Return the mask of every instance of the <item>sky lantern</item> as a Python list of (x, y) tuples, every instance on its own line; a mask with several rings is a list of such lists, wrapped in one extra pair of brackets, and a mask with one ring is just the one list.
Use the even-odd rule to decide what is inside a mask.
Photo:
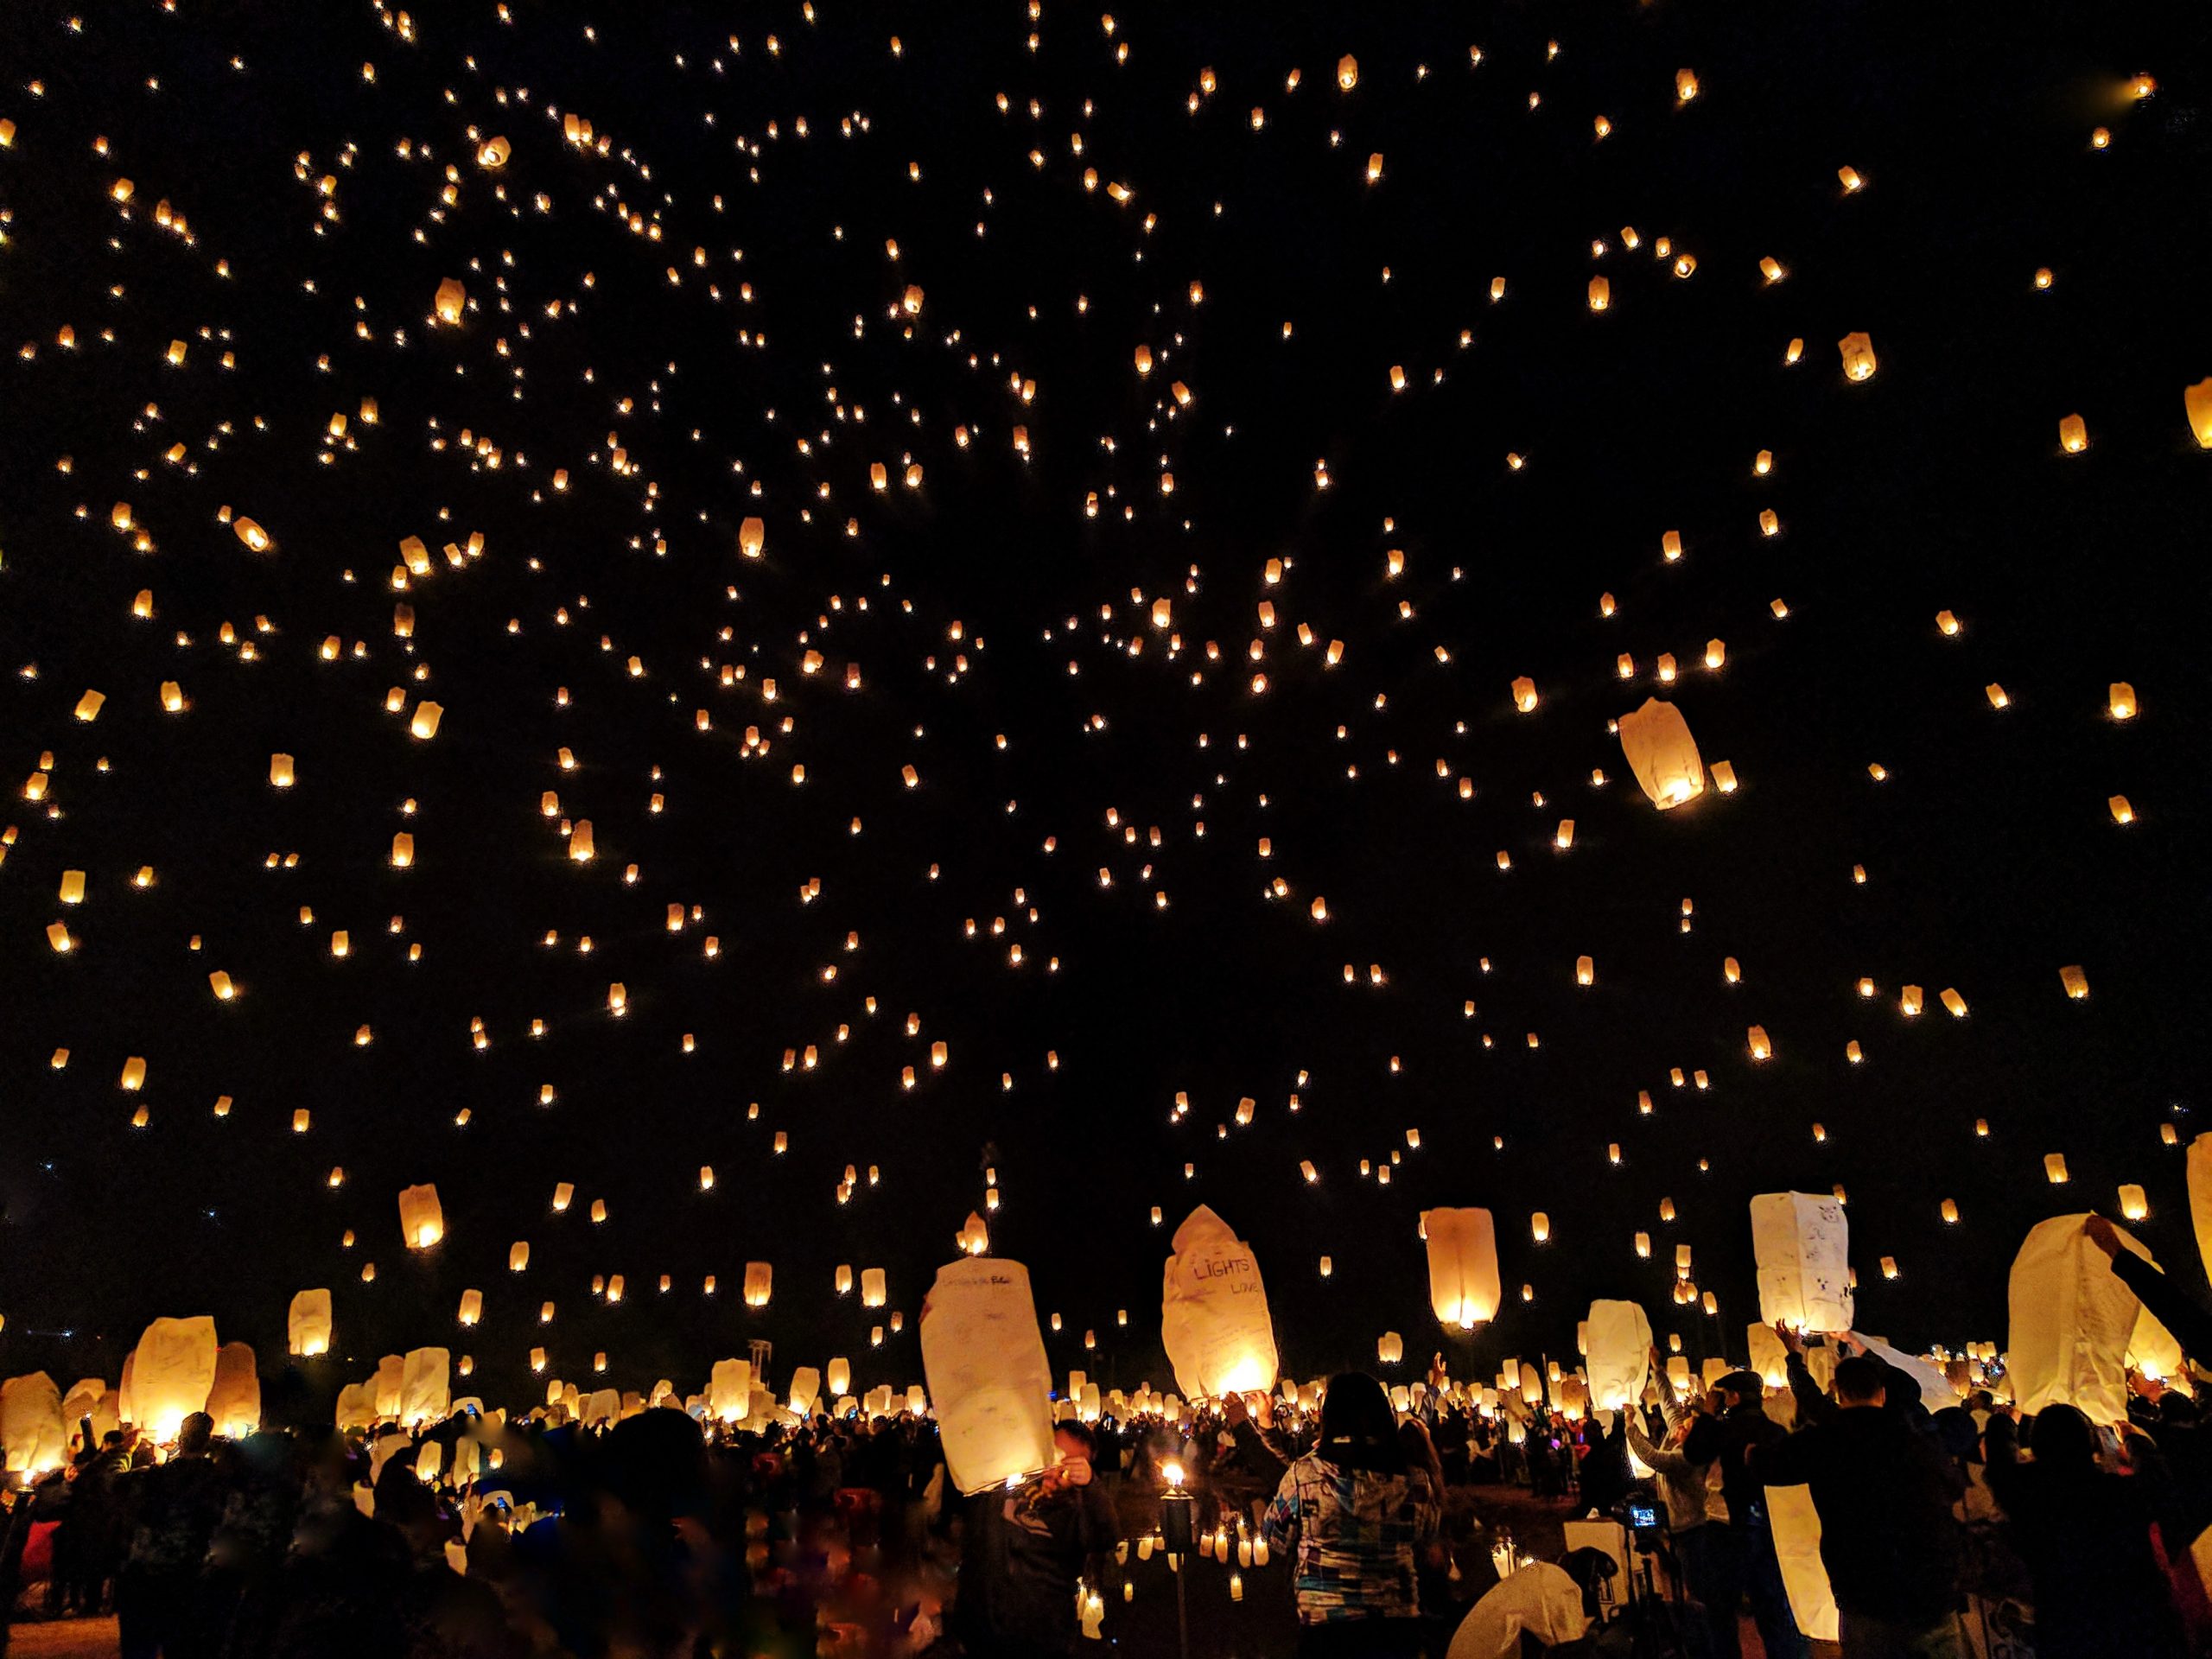
[(218, 1344), (213, 1319), (206, 1317), (156, 1319), (145, 1330), (126, 1363), (126, 1385), (123, 1414), (160, 1443), (174, 1442), (185, 1417), (205, 1408), (217, 1374)]
[(288, 1311), (288, 1351), (295, 1357), (313, 1357), (327, 1352), (332, 1337), (332, 1298), (328, 1289), (306, 1289), (294, 1295)]
[(1703, 791), (1705, 774), (1696, 746), (1679, 710), (1672, 704), (1649, 698), (1635, 712), (1620, 717), (1617, 725), (1624, 758), (1647, 797), (1663, 811), (1691, 799)]
[(434, 297), (434, 310), (438, 322), (450, 326), (461, 322), (467, 300), (466, 290), (461, 283), (453, 278), (446, 278), (440, 282)]
[(2190, 433), (2201, 448), (2212, 450), (2212, 376), (2184, 388), (2185, 413)]
[(1793, 1192), (1757, 1196), (1751, 1205), (1752, 1244), (1757, 1265), (1761, 1320), (1815, 1332), (1848, 1330), (1854, 1320), (1848, 1260), (1849, 1230), (1840, 1199)]
[(1635, 1404), (1642, 1395), (1653, 1344), (1650, 1324), (1642, 1307), (1632, 1301), (1594, 1300), (1585, 1322), (1586, 1368), (1591, 1400), (1602, 1410), (1618, 1410)]
[(1494, 1317), (1503, 1299), (1493, 1221), (1490, 1211), (1480, 1209), (1435, 1209), (1421, 1212), (1421, 1222), (1427, 1242), (1432, 1306), (1440, 1322), (1450, 1328), (1470, 1330)]
[(1357, 86), (1359, 76), (1359, 66), (1354, 54), (1346, 54), (1338, 60), (1337, 69), (1338, 83), (1341, 91), (1349, 92)]
[[(2031, 1228), (2012, 1265), (2008, 1281), (2007, 1373), (2018, 1407), (2025, 1414), (2057, 1403), (2072, 1405), (2099, 1423), (2115, 1426), (2126, 1419), (2125, 1360), (2140, 1305), (2084, 1230), (2085, 1216), (2078, 1213), (2050, 1217)], [(2124, 1230), (2117, 1230), (2123, 1246), (2147, 1260), (2149, 1253)]]
[(1876, 371), (1877, 361), (1869, 334), (1863, 333), (1853, 333), (1846, 335), (1838, 344), (1846, 378), (1855, 382), (1862, 382), (1871, 378)]
[(444, 1223), (435, 1185), (424, 1184), (404, 1188), (398, 1196), (402, 1235), (407, 1249), (413, 1250), (427, 1250), (435, 1246), (444, 1236)]
[(919, 1344), (928, 1392), (939, 1427), (949, 1474), (957, 1490), (970, 1495), (1009, 1484), (1052, 1465), (1055, 1459), (1049, 1402), (1052, 1382), (1025, 1266), (1002, 1258), (964, 1258), (939, 1268), (923, 1306)]
[(1277, 1372), (1276, 1350), (1264, 1288), (1253, 1252), (1211, 1208), (1200, 1205), (1176, 1230), (1163, 1277), (1162, 1339), (1182, 1391), (1197, 1398), (1270, 1387)]

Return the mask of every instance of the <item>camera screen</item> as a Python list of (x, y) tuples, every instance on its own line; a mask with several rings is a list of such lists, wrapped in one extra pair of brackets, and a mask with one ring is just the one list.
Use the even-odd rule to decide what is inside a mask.
[(1630, 1527), (1638, 1529), (1656, 1528), (1659, 1522), (1656, 1506), (1636, 1504), (1631, 1504), (1627, 1510)]

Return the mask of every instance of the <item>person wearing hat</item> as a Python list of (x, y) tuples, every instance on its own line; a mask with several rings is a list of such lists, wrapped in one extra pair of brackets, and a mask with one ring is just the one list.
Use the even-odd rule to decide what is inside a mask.
[(1808, 1659), (1809, 1645), (1797, 1628), (1784, 1588), (1763, 1501), (1763, 1488), (1751, 1466), (1756, 1452), (1783, 1440), (1787, 1433), (1764, 1413), (1764, 1381), (1755, 1371), (1738, 1370), (1720, 1376), (1712, 1389), (1713, 1414), (1694, 1424), (1681, 1448), (1692, 1463), (1716, 1463), (1720, 1471), (1726, 1520), (1711, 1524), (1707, 1620), (1716, 1659), (1738, 1659), (1742, 1649), (1737, 1611), (1747, 1597), (1768, 1659)]

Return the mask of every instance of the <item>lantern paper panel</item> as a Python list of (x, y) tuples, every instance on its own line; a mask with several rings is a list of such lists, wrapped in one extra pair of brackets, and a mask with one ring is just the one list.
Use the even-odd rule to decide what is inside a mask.
[(33, 1475), (60, 1466), (67, 1456), (68, 1433), (62, 1413), (62, 1397), (58, 1387), (46, 1372), (39, 1371), (0, 1381), (0, 1450), (10, 1471), (26, 1471)]
[(173, 1440), (186, 1415), (204, 1410), (216, 1376), (219, 1345), (212, 1317), (158, 1318), (147, 1327), (132, 1354), (129, 1395), (130, 1420), (161, 1441)]
[(1791, 1612), (1801, 1634), (1817, 1641), (1834, 1643), (1840, 1640), (1840, 1615), (1829, 1577), (1820, 1552), (1821, 1521), (1808, 1485), (1768, 1486), (1764, 1490), (1773, 1544)]
[(326, 1288), (300, 1290), (293, 1298), (287, 1313), (288, 1351), (293, 1357), (311, 1357), (327, 1353), (330, 1347), (333, 1326), (332, 1294)]
[(254, 1349), (251, 1344), (236, 1341), (222, 1344), (218, 1351), (216, 1370), (205, 1408), (214, 1420), (216, 1433), (235, 1439), (256, 1432), (261, 1421), (261, 1390)]
[(1253, 1252), (1209, 1206), (1199, 1205), (1177, 1230), (1163, 1276), (1162, 1340), (1180, 1389), (1195, 1399), (1272, 1388), (1278, 1371), (1277, 1352), (1262, 1280)]
[(961, 1493), (971, 1495), (1048, 1468), (1055, 1461), (1049, 1402), (1052, 1382), (1025, 1265), (1005, 1258), (964, 1258), (940, 1267), (922, 1308), (920, 1348), (929, 1394), (936, 1409), (949, 1475)]
[(1677, 806), (1704, 792), (1705, 771), (1687, 721), (1676, 706), (1649, 698), (1637, 710), (1620, 717), (1617, 723), (1624, 759), (1647, 797), (1662, 810)]
[(1842, 1332), (1852, 1327), (1854, 1299), (1849, 1287), (1848, 1227), (1841, 1203), (1833, 1196), (1789, 1192), (1760, 1195), (1751, 1201), (1751, 1221), (1762, 1319), (1812, 1332)]
[[(2008, 1280), (2009, 1324), (2006, 1363), (2015, 1405), (2025, 1414), (2055, 1403), (2071, 1404), (2101, 1425), (2125, 1422), (2127, 1395), (2124, 1375), (2126, 1355), (2135, 1330), (2141, 1306), (2084, 1230), (2085, 1215), (2076, 1213), (2050, 1217), (2031, 1228), (2014, 1260)], [(2147, 1254), (2125, 1230), (2115, 1229), (2124, 1243), (2147, 1259)]]
[(1448, 1328), (1469, 1330), (1495, 1317), (1503, 1298), (1493, 1216), (1486, 1208), (1431, 1209), (1422, 1213), (1421, 1222), (1427, 1245), (1432, 1306), (1438, 1319)]
[(1601, 1409), (1616, 1410), (1637, 1402), (1643, 1394), (1652, 1344), (1651, 1325), (1641, 1306), (1632, 1301), (1601, 1300), (1592, 1302), (1586, 1324), (1587, 1387), (1592, 1402)]

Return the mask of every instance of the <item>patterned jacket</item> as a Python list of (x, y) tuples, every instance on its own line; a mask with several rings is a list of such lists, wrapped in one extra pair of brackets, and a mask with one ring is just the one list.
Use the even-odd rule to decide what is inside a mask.
[(1262, 1520), (1262, 1533), (1272, 1548), (1295, 1549), (1294, 1589), (1300, 1624), (1315, 1624), (1365, 1618), (1411, 1618), (1419, 1614), (1415, 1567), (1417, 1548), (1436, 1536), (1440, 1521), (1440, 1499), (1423, 1470), (1392, 1474), (1342, 1469), (1311, 1452), (1289, 1465)]

